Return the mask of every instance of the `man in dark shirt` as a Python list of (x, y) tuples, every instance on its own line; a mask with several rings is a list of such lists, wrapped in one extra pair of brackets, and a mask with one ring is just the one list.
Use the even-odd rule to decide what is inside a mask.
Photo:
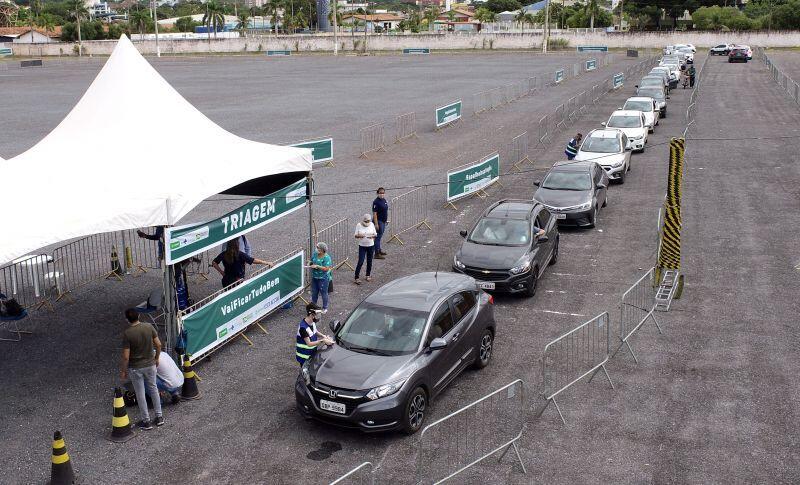
[(155, 233), (151, 235), (144, 232), (140, 230), (137, 230), (137, 235), (141, 238), (158, 241), (158, 256), (159, 260), (164, 260), (164, 226), (156, 226)]
[[(225, 288), (245, 278), (245, 264), (264, 264), (272, 267), (273, 263), (249, 256), (244, 252), (239, 250), (239, 238), (228, 241), (225, 251), (221, 253), (213, 260), (212, 265), (222, 276), (222, 286)], [(222, 262), (224, 269), (219, 266)]]
[[(146, 322), (140, 322), (138, 312), (134, 309), (125, 310), (125, 316), (129, 324), (124, 332), (122, 342), (123, 349), (122, 354), (120, 376), (124, 382), (129, 376), (134, 388), (140, 412), (139, 428), (145, 430), (153, 429), (153, 425), (162, 426), (164, 422), (156, 380), (158, 360), (161, 350), (161, 343), (157, 333), (153, 326)], [(153, 404), (155, 415), (154, 422), (150, 420), (145, 393), (145, 386)]]
[(377, 196), (372, 205), (373, 219), (377, 234), (374, 240), (374, 253), (376, 259), (384, 259), (387, 254), (386, 252), (382, 250), (381, 243), (382, 237), (388, 223), (388, 214), (389, 208), (388, 203), (385, 199), (385, 189), (381, 186), (377, 191)]

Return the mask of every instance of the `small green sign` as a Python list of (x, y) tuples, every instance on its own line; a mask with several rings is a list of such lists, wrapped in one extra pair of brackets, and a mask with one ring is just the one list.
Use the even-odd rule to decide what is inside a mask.
[(591, 71), (596, 69), (597, 67), (597, 60), (595, 59), (590, 59), (585, 62), (585, 70), (587, 71)]
[(4, 47), (0, 48), (0, 56), (12, 56), (13, 54), (12, 50), (11, 48), (7, 48)]
[(416, 55), (423, 54), (430, 54), (430, 49), (428, 48), (404, 48), (403, 50), (403, 54), (418, 54)]
[(304, 290), (304, 252), (301, 251), (290, 258), (267, 270), (220, 294), (200, 307), (182, 317), (181, 321), (187, 334), (187, 353), (196, 359), (221, 345), (241, 331), (254, 323), (288, 300)]
[(435, 123), (437, 129), (445, 125), (455, 122), (461, 118), (462, 108), (462, 101), (461, 99), (444, 106), (435, 108)]
[(327, 162), (333, 160), (333, 138), (325, 138), (314, 140), (304, 141), (289, 145), (290, 147), (307, 148), (312, 150), (313, 163), (318, 163)]
[(479, 191), (495, 182), (499, 179), (500, 169), (500, 161), (499, 154), (494, 154), (481, 161), (465, 167), (460, 167), (447, 173), (447, 202), (451, 202)]
[(612, 87), (613, 89), (617, 89), (623, 86), (624, 82), (624, 73), (618, 73), (613, 76), (612, 81)]
[(564, 69), (560, 69), (560, 70), (555, 71), (555, 83), (557, 84), (563, 81), (564, 79), (565, 73)]
[(289, 56), (291, 55), (291, 51), (289, 50), (268, 50), (267, 53), (268, 56)]
[(577, 52), (607, 52), (608, 50), (608, 46), (603, 46), (597, 45), (593, 46), (587, 45), (581, 45), (577, 46)]
[(204, 223), (164, 229), (167, 264), (174, 264), (194, 255), (263, 226), (299, 209), (306, 205), (307, 182), (305, 178), (297, 182), (264, 197), (251, 201), (235, 210), (217, 219)]

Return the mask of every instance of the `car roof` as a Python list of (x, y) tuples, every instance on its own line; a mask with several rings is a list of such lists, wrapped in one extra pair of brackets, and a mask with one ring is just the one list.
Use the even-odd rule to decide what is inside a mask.
[(553, 164), (551, 171), (561, 171), (584, 172), (589, 172), (592, 166), (595, 162), (590, 160), (584, 161), (566, 160), (558, 161)]
[(641, 115), (641, 111), (635, 110), (616, 110), (612, 112), (611, 116), (623, 116), (640, 117)]
[[(587, 138), (591, 137), (602, 138), (616, 138), (620, 136), (622, 132), (617, 129), (595, 129), (590, 132), (587, 136)], [(630, 111), (630, 112), (639, 114), (639, 111)]]
[(522, 200), (506, 199), (499, 202), (488, 208), (483, 215), (483, 217), (493, 217), (524, 220), (528, 218), (530, 214), (537, 204), (535, 201), (529, 200)]
[(642, 96), (632, 96), (634, 97), (630, 97), (626, 100), (626, 104), (629, 101), (643, 101), (652, 103), (653, 102), (653, 98), (652, 97)]
[(446, 297), (459, 291), (472, 290), (476, 288), (474, 279), (466, 275), (450, 272), (440, 271), (438, 272), (427, 272), (410, 275), (392, 281), (377, 289), (364, 300), (369, 303), (395, 308), (430, 312), (439, 301)]

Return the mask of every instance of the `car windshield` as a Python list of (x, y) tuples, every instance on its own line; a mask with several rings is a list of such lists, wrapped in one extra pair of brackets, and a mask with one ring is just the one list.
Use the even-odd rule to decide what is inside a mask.
[(545, 189), (558, 190), (584, 191), (591, 189), (591, 178), (588, 173), (564, 171), (551, 171), (540, 186)]
[(649, 77), (651, 78), (643, 78), (640, 82), (640, 86), (662, 86), (664, 85), (663, 78)]
[(641, 127), (642, 125), (640, 116), (626, 116), (619, 115), (615, 116), (611, 116), (607, 124), (608, 127), (619, 128), (630, 128)]
[(428, 314), (426, 312), (389, 307), (367, 302), (363, 302), (349, 317), (336, 336), (337, 344), (349, 350), (357, 352), (390, 356), (407, 354), (416, 352), (424, 331)]
[(650, 97), (659, 100), (664, 99), (663, 91), (656, 89), (639, 89), (636, 94), (640, 96)]
[(637, 111), (648, 112), (653, 111), (653, 107), (652, 102), (644, 100), (629, 100), (624, 104), (623, 109), (628, 110), (633, 110)]
[(473, 230), (469, 237), (469, 241), (480, 244), (503, 246), (521, 246), (529, 243), (531, 237), (529, 224), (528, 220), (487, 217), (480, 220)]
[(580, 149), (580, 150), (584, 152), (607, 153), (616, 153), (620, 152), (620, 145), (617, 138), (597, 137), (590, 136), (585, 140)]

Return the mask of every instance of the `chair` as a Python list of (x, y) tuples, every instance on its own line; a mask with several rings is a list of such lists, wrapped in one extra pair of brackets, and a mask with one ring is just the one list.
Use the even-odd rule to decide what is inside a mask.
[(146, 301), (139, 304), (135, 309), (142, 316), (146, 316), (153, 325), (158, 325), (157, 319), (162, 318), (165, 314), (162, 308), (162, 289), (154, 289), (150, 294)]
[[(17, 342), (21, 341), (21, 334), (33, 334), (29, 331), (24, 331), (19, 329), (18, 322), (28, 316), (27, 309), (23, 309), (22, 313), (17, 316), (6, 316), (0, 315), (0, 325), (7, 324), (12, 328), (7, 329), (6, 331), (13, 334), (16, 334), (16, 338), (10, 338), (0, 337), (0, 341), (4, 341)], [(7, 298), (4, 294), (0, 293), (0, 300), (6, 300)]]

